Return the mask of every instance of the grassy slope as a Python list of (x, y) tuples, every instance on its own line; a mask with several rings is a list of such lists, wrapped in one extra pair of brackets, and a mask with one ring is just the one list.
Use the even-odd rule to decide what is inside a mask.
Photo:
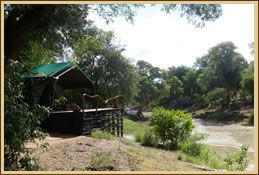
[[(227, 154), (224, 151), (224, 155), (219, 155), (218, 152), (215, 152), (213, 147), (204, 145), (202, 148), (201, 155), (199, 156), (191, 156), (187, 155), (180, 151), (179, 152), (165, 151), (167, 154), (171, 154), (175, 155), (172, 157), (176, 157), (179, 158), (179, 156), (182, 161), (185, 161), (200, 165), (214, 169), (226, 169), (226, 165), (224, 161), (224, 156)], [(125, 119), (125, 132), (126, 134), (135, 135), (139, 132), (147, 132), (152, 129), (152, 126), (148, 125), (147, 122), (135, 122), (131, 120), (127, 119)], [(226, 113), (221, 112), (217, 112), (215, 113), (210, 113), (209, 118), (214, 117), (215, 117), (215, 122), (221, 122), (236, 121), (235, 114), (237, 114), (232, 112)], [(157, 166), (155, 163), (158, 162), (158, 164), (162, 162), (166, 159), (156, 160), (156, 158), (154, 162), (150, 162), (150, 165)], [(238, 115), (239, 120), (248, 114), (248, 116), (250, 112), (244, 112), (246, 113), (242, 113), (241, 117), (239, 116)], [(153, 159), (147, 159), (148, 162)], [(175, 162), (179, 162), (180, 161), (174, 160)], [(237, 152), (237, 148), (236, 150), (233, 152)], [(224, 119), (224, 117), (226, 118), (228, 119)], [(141, 164), (144, 165), (145, 168), (145, 164)], [(145, 157), (144, 155), (141, 156)]]

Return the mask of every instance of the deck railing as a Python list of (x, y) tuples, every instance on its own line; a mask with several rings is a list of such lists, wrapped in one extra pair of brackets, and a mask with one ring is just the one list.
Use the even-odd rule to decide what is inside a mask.
[(106, 110), (95, 111), (89, 112), (89, 111), (84, 113), (84, 117), (82, 129), (83, 134), (90, 134), (92, 131), (99, 130), (105, 131), (111, 133), (120, 137), (123, 137), (123, 125), (124, 109), (115, 108), (111, 108)]

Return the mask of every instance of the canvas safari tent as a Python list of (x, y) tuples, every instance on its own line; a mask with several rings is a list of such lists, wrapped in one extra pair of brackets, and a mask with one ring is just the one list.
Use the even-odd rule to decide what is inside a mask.
[[(52, 109), (50, 116), (42, 122), (42, 127), (47, 130), (58, 132), (73, 134), (90, 134), (93, 130), (98, 129), (104, 130), (110, 132), (119, 136), (123, 136), (123, 119), (124, 109), (116, 107), (112, 108), (98, 108), (98, 100), (101, 96), (95, 95), (92, 96), (85, 93), (80, 95), (82, 95), (83, 105), (77, 110), (71, 109)], [(42, 65), (22, 74), (23, 79), (25, 80), (26, 90), (26, 99), (29, 104), (38, 104), (51, 107), (54, 100), (64, 96), (65, 89), (93, 88), (93, 82), (88, 77), (75, 63), (69, 62), (62, 62), (64, 63), (48, 64)], [(86, 97), (96, 99), (96, 109), (86, 109), (84, 104)], [(111, 100), (118, 99), (113, 97)]]
[(66, 89), (89, 88), (93, 88), (93, 83), (88, 77), (75, 63), (69, 62), (62, 62), (64, 63), (49, 64), (45, 64), (35, 68), (23, 74), (25, 81), (27, 89), (26, 96), (26, 100), (31, 104), (38, 104), (46, 106), (51, 106), (52, 102), (60, 97), (64, 96), (64, 90)]

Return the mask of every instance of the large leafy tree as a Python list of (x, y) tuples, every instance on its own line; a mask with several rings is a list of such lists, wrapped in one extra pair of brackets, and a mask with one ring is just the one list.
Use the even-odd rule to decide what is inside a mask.
[(139, 118), (143, 118), (143, 112), (144, 108), (150, 105), (156, 105), (159, 101), (162, 98), (167, 95), (168, 91), (169, 90), (167, 85), (164, 80), (164, 76), (163, 71), (156, 67), (154, 67), (149, 63), (145, 61), (141, 60), (137, 62), (137, 71), (140, 77), (139, 79), (138, 88), (138, 93), (136, 97), (136, 101), (137, 100), (139, 104), (137, 113), (137, 117)]
[[(144, 7), (144, 5), (136, 4), (101, 4), (97, 5), (91, 4), (75, 4), (77, 5), (69, 4), (66, 5), (62, 4), (57, 5), (41, 4), (5, 4), (5, 55), (7, 59), (16, 59), (28, 41), (32, 39), (44, 44), (45, 47), (50, 47), (58, 53), (62, 52), (62, 49), (72, 41), (81, 38), (82, 34), (87, 33), (89, 24), (92, 22), (88, 20), (88, 15), (89, 11), (95, 11), (99, 15), (105, 18), (110, 23), (115, 16), (124, 16), (127, 20), (132, 22), (136, 13), (135, 9), (139, 7)], [(162, 10), (168, 13), (179, 10), (182, 17), (186, 17), (188, 21), (197, 26), (204, 26), (206, 21), (213, 21), (218, 18), (222, 13), (221, 5), (205, 4), (200, 5), (192, 4), (167, 4), (162, 6)]]
[(198, 74), (196, 70), (192, 68), (189, 68), (189, 69), (185, 74), (183, 78), (184, 94), (189, 97), (192, 98), (193, 98), (196, 93), (198, 93), (199, 90), (197, 82)]
[(133, 66), (128, 59), (121, 55), (124, 49), (116, 45), (113, 41), (115, 35), (111, 32), (105, 32), (95, 27), (91, 29), (91, 34), (88, 35), (75, 42), (73, 45), (74, 51), (74, 57), (78, 61), (80, 66), (91, 78), (95, 84), (95, 93), (101, 95), (105, 99), (119, 94), (124, 96), (125, 100), (129, 101), (133, 98), (134, 90), (136, 86), (136, 74), (134, 70)]
[(197, 60), (196, 65), (200, 74), (198, 78), (198, 83), (204, 91), (206, 95), (210, 91), (216, 87), (221, 87), (226, 89), (228, 96), (228, 102), (230, 101), (231, 97), (235, 96), (239, 88), (239, 83), (241, 80), (241, 74), (243, 70), (247, 67), (247, 62), (241, 54), (235, 51), (236, 47), (232, 42), (223, 42), (209, 49), (208, 53), (201, 58)]
[(168, 69), (166, 78), (167, 82), (170, 87), (170, 95), (164, 99), (162, 101), (163, 106), (170, 107), (182, 107), (187, 105), (188, 106), (194, 103), (197, 98), (197, 93), (199, 93), (199, 88), (197, 84), (198, 73), (199, 72), (194, 69), (186, 66), (180, 66), (176, 67), (171, 67)]
[(5, 5), (5, 56), (8, 58), (16, 59), (22, 49), (24, 49), (24, 43), (32, 39), (43, 43), (46, 47), (50, 47), (58, 53), (62, 53), (62, 48), (69, 46), (71, 41), (76, 40), (87, 34), (88, 26), (92, 23), (88, 19), (88, 14), (90, 10), (94, 10), (98, 11), (98, 14), (106, 18), (108, 21), (117, 16), (125, 16), (127, 20), (132, 20), (134, 13), (133, 7), (138, 7), (138, 5), (90, 5), (86, 4), (82, 5), (67, 5), (61, 4), (57, 5), (39, 4), (16, 5), (12, 4), (13, 5)]

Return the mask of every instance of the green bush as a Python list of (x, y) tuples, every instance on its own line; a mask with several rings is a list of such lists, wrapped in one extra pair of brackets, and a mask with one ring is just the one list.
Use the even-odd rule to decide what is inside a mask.
[(245, 169), (248, 165), (247, 154), (248, 150), (248, 146), (246, 145), (242, 145), (240, 151), (236, 153), (231, 155), (229, 154), (226, 155), (224, 159), (225, 163), (226, 161), (227, 169), (230, 170), (238, 170), (242, 171), (245, 170)]
[(176, 149), (178, 149), (181, 142), (187, 139), (190, 135), (194, 127), (190, 114), (184, 112), (180, 110), (166, 110), (163, 108), (155, 108), (151, 117), (151, 121), (154, 127), (154, 132), (159, 139), (163, 142), (163, 145), (169, 144), (171, 148)]
[(191, 155), (191, 154), (195, 153), (193, 152), (190, 154), (190, 151), (183, 151), (183, 149), (182, 148), (178, 156), (178, 160), (181, 160), (193, 163), (194, 164), (204, 165), (215, 169), (225, 169), (233, 171), (238, 170), (244, 171), (248, 164), (247, 155), (248, 147), (244, 145), (241, 148), (239, 152), (232, 154), (228, 154), (227, 153), (225, 157), (220, 157), (214, 150), (209, 147), (205, 145), (201, 145), (199, 155)]
[(110, 140), (114, 138), (114, 136), (110, 133), (102, 131), (93, 131), (92, 133), (91, 131), (91, 136), (95, 138), (101, 139), (105, 139)]
[(199, 143), (191, 141), (188, 141), (184, 142), (181, 146), (181, 150), (186, 154), (193, 156), (199, 156), (201, 152), (201, 147), (203, 146)]
[(158, 140), (154, 133), (151, 131), (147, 132), (137, 132), (135, 135), (135, 137), (136, 141), (141, 143), (141, 145), (146, 146), (152, 146), (154, 147), (158, 145)]
[(59, 98), (54, 100), (52, 106), (54, 107), (52, 108), (57, 108), (62, 106), (66, 104), (66, 102), (68, 102), (67, 98), (65, 97), (59, 97)]
[(205, 145), (201, 145), (200, 150), (200, 151), (199, 155), (190, 155), (189, 153), (185, 153), (181, 150), (180, 154), (178, 157), (178, 159), (185, 161), (190, 162), (194, 164), (202, 165), (207, 166), (211, 168), (220, 169), (225, 169), (225, 163), (220, 157), (217, 153), (207, 146)]
[(188, 138), (188, 139), (180, 144), (180, 148), (182, 152), (188, 155), (193, 156), (200, 156), (203, 146), (201, 143), (199, 143), (197, 142), (205, 138), (205, 135), (204, 134), (200, 134), (196, 133), (192, 135)]
[(4, 170), (30, 170), (35, 169), (36, 165), (34, 167), (33, 161), (29, 157), (28, 151), (25, 149), (24, 144), (28, 141), (34, 140), (36, 138), (43, 138), (44, 134), (41, 130), (40, 125), (43, 120), (48, 116), (49, 110), (48, 108), (39, 105), (35, 105), (29, 106), (25, 101), (23, 94), (24, 85), (19, 73), (24, 66), (18, 62), (11, 61), (10, 64), (12, 69), (12, 73), (5, 74), (4, 81), (4, 141)]

